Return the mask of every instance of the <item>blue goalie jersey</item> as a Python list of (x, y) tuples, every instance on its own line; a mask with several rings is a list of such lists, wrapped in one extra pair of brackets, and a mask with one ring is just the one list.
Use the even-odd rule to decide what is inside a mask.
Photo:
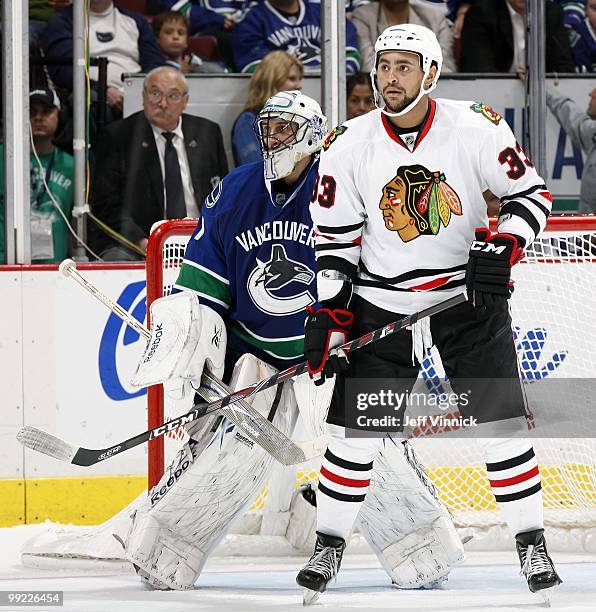
[(318, 159), (314, 159), (290, 191), (276, 191), (263, 177), (263, 161), (243, 165), (228, 174), (204, 202), (201, 218), (188, 244), (176, 288), (196, 291), (201, 302), (217, 311), (225, 319), (228, 330), (228, 360), (236, 360), (242, 353), (252, 353), (278, 369), (283, 369), (303, 360), (304, 325), (307, 307), (316, 303), (316, 283), (313, 226), (309, 210), (310, 197), (316, 182)]

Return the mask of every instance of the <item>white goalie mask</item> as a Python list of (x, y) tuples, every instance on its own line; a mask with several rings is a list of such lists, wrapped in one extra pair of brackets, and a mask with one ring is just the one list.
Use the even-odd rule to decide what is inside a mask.
[[(370, 74), (375, 100), (375, 104), (379, 109), (380, 93), (377, 88), (376, 76), (380, 56), (385, 52), (396, 51), (415, 53), (420, 57), (421, 67), (424, 73), (418, 94), (414, 101), (405, 108), (398, 112), (392, 112), (382, 109), (385, 114), (393, 116), (401, 116), (412, 110), (422, 97), (434, 89), (440, 75), (443, 59), (441, 48), (435, 35), (431, 30), (423, 26), (411, 24), (403, 24), (390, 27), (384, 30), (375, 43), (375, 62)], [(430, 86), (425, 90), (424, 85), (433, 63), (437, 66), (436, 74)]]
[(327, 120), (317, 102), (299, 91), (282, 91), (269, 98), (255, 120), (255, 128), (264, 160), (265, 179), (276, 180), (288, 176), (294, 169), (298, 161), (321, 149), (327, 132)]

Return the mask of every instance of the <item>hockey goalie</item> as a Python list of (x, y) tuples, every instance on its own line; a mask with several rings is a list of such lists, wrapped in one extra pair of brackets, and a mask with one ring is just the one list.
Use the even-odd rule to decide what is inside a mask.
[[(135, 374), (134, 385), (141, 386), (163, 383), (168, 402), (177, 404), (180, 414), (188, 410), (198, 389), (208, 400), (226, 392), (216, 379), (220, 378), (233, 389), (245, 386), (304, 360), (304, 325), (308, 309), (317, 306), (314, 236), (308, 205), (318, 178), (319, 153), (326, 135), (327, 122), (316, 102), (298, 91), (284, 91), (270, 98), (255, 122), (264, 162), (243, 165), (232, 171), (204, 202), (200, 220), (188, 244), (174, 293), (151, 304), (151, 338)], [(301, 542), (313, 531), (315, 502), (313, 489), (302, 489), (293, 495), (295, 472), (280, 465), (260, 446), (247, 439), (231, 421), (217, 413), (189, 425), (188, 438), (161, 479), (134, 514), (132, 525), (123, 543), (126, 556), (143, 579), (158, 589), (192, 589), (210, 554), (268, 481), (275, 512), (264, 512), (263, 530)], [(444, 581), (452, 567), (463, 560), (463, 548), (446, 509), (441, 505), (407, 443), (387, 437), (381, 443), (367, 498), (360, 511), (358, 526), (396, 586), (404, 588), (430, 587)], [(293, 436), (298, 421), (302, 432), (311, 440), (327, 432), (326, 415), (334, 383), (333, 378), (318, 387), (305, 375), (256, 395), (252, 406), (286, 435)], [(347, 478), (344, 488), (346, 494), (359, 494)]]

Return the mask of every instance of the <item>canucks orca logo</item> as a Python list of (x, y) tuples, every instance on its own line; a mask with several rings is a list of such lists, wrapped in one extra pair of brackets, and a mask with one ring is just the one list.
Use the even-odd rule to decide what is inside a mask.
[(296, 44), (288, 46), (287, 53), (296, 57), (307, 67), (312, 66), (318, 66), (321, 62), (321, 51), (320, 47), (316, 45), (308, 39), (303, 37), (298, 37)]
[(551, 359), (544, 359), (543, 350), (548, 338), (548, 331), (544, 328), (537, 328), (529, 329), (524, 335), (520, 327), (514, 327), (513, 329), (516, 345), (522, 378), (530, 383), (537, 381), (542, 380), (550, 375), (562, 365), (568, 355), (568, 351), (564, 350), (552, 354)]
[(248, 277), (247, 284), (247, 290), (253, 302), (261, 311), (274, 316), (281, 316), (293, 314), (301, 311), (316, 301), (308, 287), (316, 275), (305, 265), (288, 257), (282, 244), (273, 244), (270, 259), (266, 262), (256, 259), (257, 265)]

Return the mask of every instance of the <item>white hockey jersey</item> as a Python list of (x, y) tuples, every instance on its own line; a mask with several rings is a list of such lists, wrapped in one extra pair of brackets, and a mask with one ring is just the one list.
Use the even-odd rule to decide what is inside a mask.
[(499, 232), (520, 235), (529, 245), (544, 228), (551, 209), (552, 198), (541, 178), (522, 150), (504, 119), (485, 104), (444, 99), (431, 99), (429, 113), (418, 134), (397, 136), (391, 128), (388, 117), (379, 110), (351, 120), (333, 130), (326, 140), (321, 157), (318, 182), (312, 196), (311, 213), (317, 230), (316, 241), (317, 269), (336, 269), (354, 278), (354, 292), (378, 307), (397, 313), (410, 314), (462, 292), (469, 250), (476, 228), (488, 226), (487, 206), (481, 194), (488, 189), (501, 199)]

